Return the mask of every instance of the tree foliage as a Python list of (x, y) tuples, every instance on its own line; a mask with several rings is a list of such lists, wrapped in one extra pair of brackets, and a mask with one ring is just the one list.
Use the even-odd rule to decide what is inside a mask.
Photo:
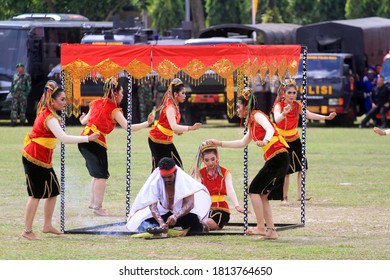
[(162, 34), (169, 30), (173, 28), (181, 27), (183, 21), (185, 17), (185, 8), (184, 1), (180, 0), (154, 0), (150, 7), (150, 11), (153, 19), (153, 23), (152, 26), (158, 30), (159, 34)]
[(377, 16), (382, 17), (386, 17), (386, 18), (390, 17), (390, 1), (388, 0), (346, 0), (345, 11), (346, 18), (350, 19), (354, 18), (371, 17)]
[(207, 15), (206, 20), (206, 26), (211, 26), (219, 24), (228, 23), (236, 23), (241, 24), (245, 23), (250, 24), (251, 22), (251, 0), (226, 0), (222, 1), (206, 0), (205, 5), (205, 10)]
[[(161, 33), (174, 28), (180, 27), (185, 15), (185, 0), (82, 0), (0, 0), (0, 19), (4, 20), (23, 13), (73, 13), (83, 15), (94, 21), (111, 20), (114, 14), (125, 14), (134, 9), (139, 15), (148, 13), (152, 21), (152, 27), (158, 29)], [(308, 24), (323, 21), (377, 16), (390, 18), (390, 0), (268, 0), (266, 1), (258, 1), (258, 8), (256, 16), (257, 23), (266, 22), (281, 22), (299, 24)], [(225, 23), (243, 23), (250, 24), (252, 20), (252, 0), (196, 0), (197, 8), (192, 10), (192, 19), (198, 28)], [(201, 17), (193, 13), (202, 13)], [(193, 4), (194, 0), (189, 1)], [(206, 22), (198, 22), (204, 20)]]
[(71, 13), (83, 15), (94, 21), (111, 20), (112, 15), (119, 12), (132, 2), (128, 0), (85, 0), (81, 1), (77, 0), (17, 0), (19, 1), (11, 0), (0, 0), (0, 18), (4, 20), (16, 15), (24, 13)]

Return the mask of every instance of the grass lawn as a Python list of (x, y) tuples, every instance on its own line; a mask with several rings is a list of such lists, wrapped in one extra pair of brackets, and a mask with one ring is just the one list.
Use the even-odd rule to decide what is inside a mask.
[[(390, 173), (390, 137), (379, 137), (370, 129), (346, 128), (330, 128), (309, 124), (307, 130), (307, 151), (308, 169), (306, 181), (306, 192), (314, 198), (306, 203), (306, 222), (304, 227), (280, 231), (278, 241), (259, 241), (257, 237), (240, 235), (192, 236), (150, 241), (132, 238), (128, 235), (102, 235), (68, 234), (57, 236), (44, 235), (40, 231), (43, 220), (43, 202), (39, 207), (33, 229), (44, 240), (36, 242), (30, 242), (19, 237), (23, 229), (24, 211), (27, 195), (21, 156), (21, 152), (24, 136), (32, 127), (0, 127), (1, 158), (0, 163), (1, 181), (0, 260), (7, 260), (295, 260), (390, 260)], [(76, 145), (66, 145), (66, 229), (76, 228), (124, 221), (126, 210), (126, 132), (119, 127), (108, 136), (110, 176), (103, 205), (111, 212), (109, 217), (97, 217), (88, 208), (90, 188), (90, 179)], [(211, 120), (199, 130), (175, 137), (175, 144), (188, 171), (193, 163), (196, 151), (200, 143), (207, 138), (230, 140), (242, 138), (242, 129), (223, 120)], [(151, 168), (150, 153), (147, 141), (147, 129), (132, 134), (131, 183), (131, 201), (133, 201), (138, 191), (150, 173)], [(289, 195), (291, 206), (283, 206), (280, 201), (272, 201), (273, 212), (276, 223), (300, 223), (301, 211), (299, 202), (295, 201), (297, 189), (296, 175), (292, 175)], [(242, 206), (243, 199), (243, 149), (220, 149), (221, 165), (232, 170), (235, 189)], [(249, 146), (249, 179), (253, 178), (263, 164), (262, 151), (251, 142)], [(60, 146), (58, 142), (53, 160), (56, 173), (60, 177)], [(242, 222), (243, 216), (233, 210), (231, 222)], [(82, 127), (67, 127), (67, 134), (79, 134)], [(54, 220), (59, 228), (60, 214), (59, 198)], [(253, 213), (249, 218), (249, 222), (255, 222)]]

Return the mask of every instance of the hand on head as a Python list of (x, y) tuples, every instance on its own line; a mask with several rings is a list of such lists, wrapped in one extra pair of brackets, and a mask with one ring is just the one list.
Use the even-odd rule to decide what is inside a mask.
[(205, 140), (203, 143), (202, 141), (202, 145), (211, 145), (218, 146), (218, 143), (222, 142), (221, 141), (214, 139), (209, 139)]

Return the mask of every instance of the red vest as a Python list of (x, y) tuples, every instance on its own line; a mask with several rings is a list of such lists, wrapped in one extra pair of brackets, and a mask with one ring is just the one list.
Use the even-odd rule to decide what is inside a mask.
[(118, 108), (116, 103), (104, 98), (100, 98), (90, 103), (90, 115), (86, 126), (81, 134), (82, 135), (90, 135), (96, 132), (100, 132), (100, 137), (95, 141), (99, 144), (107, 148), (106, 140), (105, 136), (112, 132), (112, 131), (116, 126), (117, 122), (114, 118), (114, 114), (119, 110), (121, 111), (121, 108)]
[[(286, 115), (284, 119), (277, 123), (276, 124), (280, 134), (284, 137), (287, 142), (291, 142), (294, 141), (299, 138), (299, 134), (297, 128), (298, 126), (299, 116), (302, 109), (301, 103), (295, 100), (292, 104), (292, 110), (287, 114)], [(281, 107), (281, 108), (285, 108), (286, 104), (283, 99), (282, 101), (278, 103)]]
[(282, 137), (281, 140), (275, 124), (262, 112), (258, 110), (259, 111), (253, 111), (250, 116), (249, 124), (249, 128), (251, 133), (252, 140), (254, 141), (263, 140), (266, 134), (266, 130), (259, 124), (256, 122), (254, 117), (255, 113), (260, 113), (264, 115), (273, 126), (275, 130), (272, 138), (269, 144), (261, 148), (264, 150), (264, 160), (267, 160), (271, 158), (277, 154), (281, 152), (287, 152), (286, 148), (287, 146), (283, 143), (280, 141), (284, 139)]
[(31, 133), (26, 135), (25, 142), (25, 146), (22, 151), (22, 155), (28, 160), (33, 163), (39, 166), (46, 168), (52, 168), (52, 157), (56, 141), (56, 137), (49, 129), (45, 123), (52, 118), (57, 118), (60, 123), (60, 117), (45, 108), (37, 117), (34, 123)]
[(169, 123), (166, 113), (167, 107), (171, 106), (175, 109), (176, 123), (179, 123), (181, 117), (179, 109), (173, 102), (171, 99), (168, 99), (167, 102), (160, 112), (160, 114), (158, 122), (154, 124), (152, 128), (149, 132), (149, 137), (153, 142), (165, 144), (171, 144), (173, 140), (174, 131), (172, 129)]
[(207, 172), (206, 167), (205, 167), (200, 170), (201, 179), (201, 183), (206, 186), (211, 196), (212, 202), (211, 208), (214, 209), (222, 209), (230, 213), (228, 204), (227, 203), (225, 199), (226, 194), (227, 196), (226, 188), (225, 177), (228, 171), (228, 170), (222, 167), (220, 167), (223, 176), (222, 177), (219, 173), (215, 178), (210, 178), (207, 176)]

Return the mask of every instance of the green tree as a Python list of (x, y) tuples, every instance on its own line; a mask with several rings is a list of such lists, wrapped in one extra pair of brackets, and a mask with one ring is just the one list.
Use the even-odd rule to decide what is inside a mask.
[(285, 15), (285, 19), (290, 23), (303, 24), (301, 25), (324, 21), (340, 19), (345, 19), (345, 13), (344, 11), (346, 0), (290, 0), (287, 9), (289, 15)]
[(129, 0), (102, 0), (98, 1), (94, 0), (85, 0), (81, 1), (77, 0), (17, 0), (19, 1), (11, 0), (0, 0), (0, 19), (8, 19), (16, 15), (24, 13), (74, 13), (83, 15), (94, 21), (107, 20), (111, 20), (113, 14), (119, 13), (125, 6), (133, 2)]
[(280, 14), (279, 10), (277, 6), (277, 0), (268, 0), (267, 3), (268, 4), (265, 12), (261, 17), (262, 20), (260, 21), (263, 23), (268, 23), (272, 22), (277, 23), (283, 23), (283, 20)]
[(368, 0), (347, 0), (346, 3), (345, 8), (346, 14), (346, 18), (350, 19), (355, 18), (360, 18), (367, 17), (388, 15), (389, 11), (389, 7), (390, 1), (372, 0), (366, 1)]
[(150, 11), (153, 19), (152, 27), (156, 28), (160, 35), (173, 28), (181, 27), (182, 22), (185, 18), (185, 12), (184, 1), (180, 0), (154, 0), (150, 7)]
[(206, 19), (206, 26), (211, 26), (219, 24), (228, 23), (239, 23), (237, 24), (247, 23), (247, 24), (251, 23), (251, 0), (239, 0), (241, 1), (233, 0), (224, 0), (222, 1), (206, 0), (205, 8), (207, 16)]

